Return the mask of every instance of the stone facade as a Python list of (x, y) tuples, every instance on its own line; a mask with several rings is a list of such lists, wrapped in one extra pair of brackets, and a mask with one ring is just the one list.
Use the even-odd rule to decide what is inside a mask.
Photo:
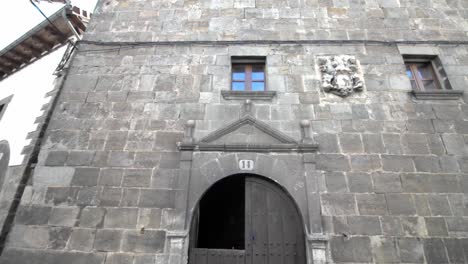
[[(468, 96), (447, 100), (419, 100), (410, 93), (412, 88), (405, 72), (403, 54), (438, 55), (454, 90), (468, 90), (468, 2), (461, 0), (377, 0), (355, 1), (350, 0), (262, 1), (242, 0), (164, 1), (104, 0), (99, 3), (84, 41), (79, 46), (48, 127), (34, 172), (22, 196), (0, 263), (95, 263), (170, 264), (186, 263), (191, 215), (202, 193), (218, 180), (240, 172), (236, 161), (243, 159), (255, 160), (256, 167), (252, 173), (275, 180), (292, 196), (305, 223), (309, 263), (468, 263)], [(276, 93), (246, 102), (221, 94), (230, 89), (231, 56), (266, 56), (267, 89)], [(365, 88), (344, 98), (323, 91), (318, 57), (352, 55), (357, 61)], [(269, 151), (250, 149), (244, 152), (200, 149), (203, 143), (260, 143)], [(222, 130), (244, 117), (248, 130)], [(302, 151), (300, 147), (303, 142), (315, 147)], [(218, 131), (218, 142), (209, 136)], [(183, 148), (184, 143), (191, 143), (194, 148)]]

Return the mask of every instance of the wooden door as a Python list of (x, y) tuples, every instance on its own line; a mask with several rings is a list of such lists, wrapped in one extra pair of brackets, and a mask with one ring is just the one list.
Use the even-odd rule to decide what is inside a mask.
[[(197, 248), (194, 242), (197, 235), (205, 235), (195, 226), (204, 219), (194, 216), (191, 228), (191, 244), (189, 260), (189, 264), (306, 264), (304, 233), (301, 220), (293, 201), (279, 188), (272, 183), (255, 177), (245, 176), (232, 176), (236, 177), (244, 177), (242, 184), (235, 186), (245, 194), (237, 198), (245, 208), (244, 221), (245, 225), (244, 232), (244, 249), (224, 248)], [(222, 236), (223, 232), (205, 229), (205, 231)], [(209, 207), (203, 209), (216, 212), (216, 208)], [(222, 199), (221, 194), (217, 193), (217, 198)], [(228, 219), (217, 219), (222, 222)], [(220, 246), (216, 244), (210, 246), (215, 247)], [(210, 242), (215, 238), (211, 236)], [(240, 199), (245, 196), (245, 199)]]
[(245, 251), (246, 264), (306, 264), (304, 233), (303, 235), (302, 222), (292, 201), (284, 192), (270, 182), (252, 177), (246, 177), (246, 216), (245, 243), (246, 247)]

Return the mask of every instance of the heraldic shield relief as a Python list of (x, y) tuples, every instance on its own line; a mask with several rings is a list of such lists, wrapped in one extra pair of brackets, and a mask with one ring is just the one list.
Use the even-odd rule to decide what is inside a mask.
[(358, 69), (357, 62), (354, 56), (344, 55), (338, 55), (336, 56), (324, 56), (318, 57), (318, 61), (322, 79), (321, 80), (323, 90), (337, 95), (343, 97), (349, 96), (351, 94), (356, 91), (361, 91), (363, 88), (363, 83), (361, 78), (358, 74)]

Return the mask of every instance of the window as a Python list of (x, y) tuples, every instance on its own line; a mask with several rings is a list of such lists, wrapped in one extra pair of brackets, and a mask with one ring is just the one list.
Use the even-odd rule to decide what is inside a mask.
[(451, 89), (450, 82), (449, 84), (448, 79), (439, 59), (437, 57), (417, 56), (404, 56), (405, 63), (407, 76), (409, 77), (413, 90), (418, 91), (433, 91), (447, 89)]
[(231, 78), (232, 80), (231, 91), (266, 91), (265, 72), (265, 57), (232, 57), (232, 74)]

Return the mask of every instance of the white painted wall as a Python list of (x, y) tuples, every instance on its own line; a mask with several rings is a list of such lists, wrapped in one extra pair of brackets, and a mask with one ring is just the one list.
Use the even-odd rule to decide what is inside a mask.
[[(24, 156), (20, 154), (23, 148), (30, 143), (26, 139), (27, 133), (35, 130), (36, 126), (33, 121), (42, 114), (40, 108), (51, 98), (44, 98), (45, 94), (49, 91), (53, 89), (53, 82), (55, 78), (52, 74), (59, 62), (65, 50), (64, 47), (45, 57), (15, 74), (0, 82), (0, 101), (5, 98), (13, 94), (14, 95), (3, 116), (0, 121), (0, 139), (8, 139), (11, 149), (10, 166), (20, 164)], [(4, 1), (0, 3), (0, 25), (5, 25), (0, 28), (0, 50), (2, 49), (45, 19), (29, 2), (29, 0), (22, 0), (20, 1)], [(72, 4), (81, 8), (92, 13), (98, 0), (72, 0)], [(38, 4), (41, 9), (48, 17), (63, 6), (62, 4), (52, 3), (45, 2)]]
[(53, 53), (41, 59), (17, 73), (0, 82), (0, 100), (1, 100), (13, 94), (13, 98), (7, 106), (4, 114), (0, 121), (0, 140), (4, 139), (8, 141), (10, 145), (11, 154), (10, 159), (10, 166), (21, 164), (23, 157), (21, 154), (22, 149), (29, 144), (30, 140), (25, 140), (28, 133), (35, 130), (37, 126), (34, 121), (38, 116), (42, 115), (41, 107), (50, 100), (50, 97), (45, 98), (45, 94), (54, 88), (53, 82), (56, 76), (52, 75), (56, 67), (60, 61), (66, 47), (62, 47)]

